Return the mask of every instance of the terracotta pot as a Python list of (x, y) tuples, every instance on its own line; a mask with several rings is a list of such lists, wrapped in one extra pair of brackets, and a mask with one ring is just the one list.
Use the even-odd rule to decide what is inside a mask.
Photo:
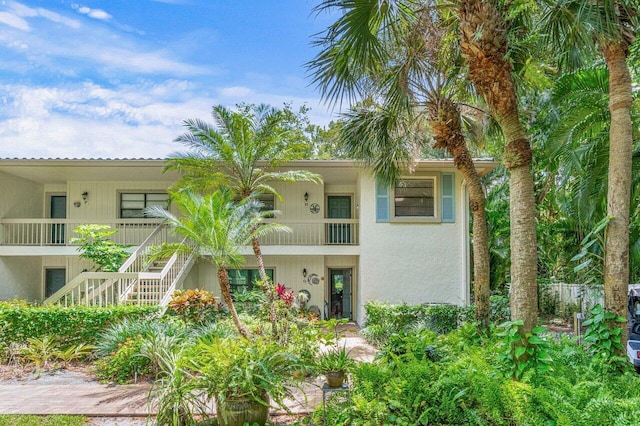
[[(224, 402), (216, 400), (217, 406), (217, 417), (219, 426), (243, 426), (244, 424), (255, 425), (265, 425), (268, 419), (269, 407), (249, 398), (239, 398), (227, 397)], [(266, 395), (262, 398), (268, 403), (269, 397)]]
[(327, 381), (328, 386), (332, 388), (338, 388), (342, 386), (345, 380), (346, 375), (344, 370), (337, 371), (329, 371), (325, 372), (325, 376)]

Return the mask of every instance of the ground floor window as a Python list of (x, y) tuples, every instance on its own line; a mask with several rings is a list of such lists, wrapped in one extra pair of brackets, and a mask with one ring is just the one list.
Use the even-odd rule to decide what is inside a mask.
[[(260, 280), (260, 275), (258, 269), (229, 269), (228, 271), (232, 293), (245, 290), (251, 290), (254, 288), (255, 282)], [(274, 269), (266, 269), (265, 272), (272, 282), (274, 278)]]

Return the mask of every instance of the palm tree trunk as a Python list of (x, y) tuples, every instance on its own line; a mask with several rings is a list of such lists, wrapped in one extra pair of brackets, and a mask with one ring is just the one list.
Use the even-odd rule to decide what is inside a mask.
[[(609, 108), (611, 116), (608, 181), (607, 208), (608, 215), (611, 218), (606, 231), (604, 273), (604, 297), (605, 309), (625, 318), (626, 312), (629, 277), (629, 223), (632, 169), (632, 124), (630, 112), (633, 100), (630, 72), (627, 65), (625, 48), (618, 43), (610, 43), (602, 48), (609, 73)], [(627, 327), (622, 327), (623, 347), (626, 347), (627, 335)]]
[(454, 157), (454, 162), (465, 178), (468, 186), (470, 206), (473, 217), (473, 249), (474, 293), (476, 309), (475, 318), (479, 325), (479, 329), (484, 332), (488, 330), (489, 322), (490, 276), (490, 260), (488, 242), (488, 232), (485, 212), (486, 198), (482, 184), (473, 162), (472, 156), (468, 150), (462, 131), (460, 113), (457, 106), (451, 99), (441, 96), (431, 100), (428, 106), (430, 118), (430, 128), (435, 140), (434, 147), (446, 149)]
[(266, 273), (260, 244), (257, 238), (252, 238), (252, 247), (256, 260), (261, 281), (262, 281), (267, 302), (269, 321), (272, 326), (272, 335), (277, 340), (278, 334), (277, 313), (275, 304), (276, 298), (274, 282), (272, 283)]
[(511, 297), (510, 296), (512, 320), (524, 320), (523, 332), (529, 331), (537, 324), (537, 255), (534, 186), (530, 165), (532, 157), (531, 147), (518, 115), (518, 100), (511, 75), (512, 67), (506, 58), (507, 46), (504, 20), (492, 3), (486, 0), (461, 0), (458, 12), (460, 23), (461, 50), (469, 66), (468, 77), (485, 100), (491, 113), (501, 127), (506, 143), (503, 161), (510, 173)]
[(230, 287), (229, 278), (227, 270), (223, 267), (218, 267), (218, 279), (221, 293), (239, 333), (243, 337), (247, 339), (249, 338), (249, 332), (245, 324), (241, 322), (237, 313), (231, 294)]

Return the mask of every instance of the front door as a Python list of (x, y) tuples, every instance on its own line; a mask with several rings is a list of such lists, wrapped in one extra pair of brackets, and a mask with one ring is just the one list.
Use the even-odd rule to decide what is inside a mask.
[(49, 297), (62, 288), (66, 283), (66, 270), (63, 268), (47, 268), (45, 271), (45, 298)]
[(342, 318), (352, 319), (352, 305), (351, 301), (352, 297), (352, 269), (329, 269), (330, 283), (330, 306), (329, 318), (344, 319)]
[[(67, 200), (65, 195), (52, 195), (50, 198), (50, 218), (55, 219), (65, 219), (67, 215)], [(65, 224), (51, 224), (51, 243), (65, 245)]]
[[(330, 219), (351, 219), (351, 196), (329, 196), (327, 204), (328, 205), (327, 216)], [(327, 230), (329, 244), (351, 244), (351, 224), (347, 223), (329, 223)]]

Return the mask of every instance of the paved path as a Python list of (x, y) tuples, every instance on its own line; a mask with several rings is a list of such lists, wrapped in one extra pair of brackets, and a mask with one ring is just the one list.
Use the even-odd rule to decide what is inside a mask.
[[(64, 371), (51, 373), (45, 372), (40, 378), (20, 381), (0, 382), (0, 414), (35, 414), (39, 415), (56, 414), (70, 414), (97, 417), (145, 417), (149, 414), (156, 414), (149, 412), (148, 396), (150, 388), (150, 384), (122, 385), (107, 385), (96, 382), (79, 373)], [(287, 402), (287, 406), (293, 413), (309, 413), (321, 404), (323, 378), (317, 378), (304, 384), (302, 391), (294, 390), (295, 398)], [(371, 361), (376, 351), (357, 337), (348, 337), (339, 343), (344, 344), (353, 358), (362, 361)], [(211, 412), (215, 410), (212, 403)], [(272, 411), (272, 414), (282, 412)]]

